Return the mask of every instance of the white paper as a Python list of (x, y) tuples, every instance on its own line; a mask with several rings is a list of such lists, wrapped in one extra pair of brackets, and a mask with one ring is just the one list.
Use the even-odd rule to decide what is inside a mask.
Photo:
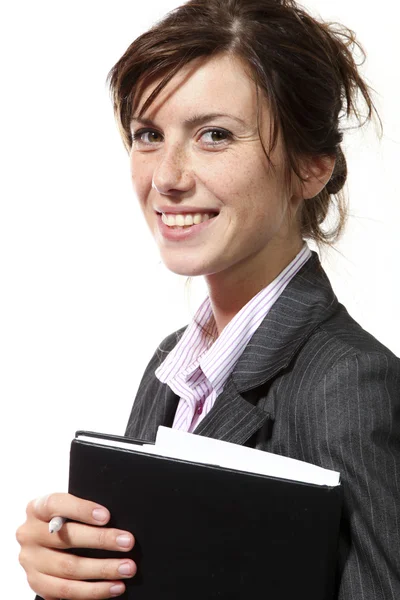
[(196, 435), (161, 426), (159, 426), (154, 448), (156, 452), (170, 457), (179, 458), (191, 461), (217, 465), (228, 468), (292, 480), (320, 485), (335, 486), (339, 484), (340, 474), (336, 472), (302, 461), (263, 451), (203, 436)]

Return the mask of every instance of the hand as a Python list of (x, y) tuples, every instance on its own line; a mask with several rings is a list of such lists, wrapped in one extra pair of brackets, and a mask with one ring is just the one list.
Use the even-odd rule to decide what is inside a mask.
[[(125, 591), (125, 584), (120, 580), (132, 577), (136, 572), (136, 564), (128, 558), (114, 559), (96, 559), (79, 557), (62, 551), (68, 548), (91, 548), (124, 552), (131, 550), (134, 544), (134, 536), (129, 532), (103, 527), (110, 520), (110, 514), (107, 508), (66, 493), (49, 495), (30, 502), (27, 507), (27, 520), (17, 529), (16, 536), (21, 548), (19, 560), (26, 573), (28, 582), (33, 591), (46, 600), (57, 600), (61, 598), (68, 600), (102, 599), (119, 596)], [(65, 523), (59, 532), (50, 533), (48, 527), (49, 521), (55, 516), (62, 516), (75, 521)], [(97, 579), (106, 581), (90, 582), (84, 580)]]

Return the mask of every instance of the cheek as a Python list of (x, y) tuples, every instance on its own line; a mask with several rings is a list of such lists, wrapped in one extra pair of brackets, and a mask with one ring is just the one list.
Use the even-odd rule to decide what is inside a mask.
[(197, 171), (198, 176), (204, 186), (217, 198), (224, 204), (232, 206), (233, 204), (238, 208), (247, 201), (249, 196), (253, 194), (253, 190), (261, 188), (262, 184), (259, 180), (260, 174), (252, 167), (251, 162), (244, 160), (238, 160), (238, 156), (227, 156), (213, 163), (208, 164)]
[(247, 223), (251, 223), (251, 227), (254, 227), (255, 222), (273, 219), (274, 215), (278, 216), (280, 204), (280, 195), (274, 179), (264, 171), (244, 166), (238, 169), (227, 181), (225, 186), (221, 181), (219, 185), (222, 193), (227, 205), (231, 206), (240, 218), (243, 226)]
[(152, 170), (149, 166), (149, 164), (144, 161), (131, 156), (130, 165), (131, 179), (134, 191), (141, 204), (145, 203), (147, 197), (151, 190), (152, 182)]

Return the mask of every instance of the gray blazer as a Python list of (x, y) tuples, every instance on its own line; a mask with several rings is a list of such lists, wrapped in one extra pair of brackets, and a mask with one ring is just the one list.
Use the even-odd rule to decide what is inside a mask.
[[(307, 461), (341, 473), (344, 495), (344, 503), (337, 574), (337, 600), (400, 600), (400, 359), (356, 323), (337, 299), (315, 252), (288, 285), (249, 342), (212, 409), (198, 426), (195, 433)], [(179, 399), (166, 384), (160, 383), (153, 373), (184, 332), (182, 328), (165, 339), (152, 358), (141, 381), (126, 430), (127, 436), (153, 441), (159, 425), (171, 426)]]

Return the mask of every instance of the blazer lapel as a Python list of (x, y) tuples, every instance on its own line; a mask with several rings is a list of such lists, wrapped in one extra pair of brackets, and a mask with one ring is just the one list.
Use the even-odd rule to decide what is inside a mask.
[[(212, 409), (195, 429), (194, 433), (240, 444), (244, 443), (258, 430), (263, 426), (268, 426), (269, 414), (263, 410), (263, 394), (265, 395), (265, 384), (287, 367), (296, 353), (317, 327), (337, 310), (338, 302), (316, 253), (312, 251), (312, 256), (291, 281), (271, 309), (249, 342), (226, 383), (223, 391), (216, 400)], [(248, 397), (253, 396), (253, 401), (249, 402)]]
[(154, 370), (150, 369), (150, 380), (146, 386), (146, 381), (142, 382), (139, 388), (138, 393), (132, 408), (125, 435), (134, 439), (149, 442), (154, 442), (156, 437), (157, 431), (160, 425), (172, 427), (175, 414), (179, 401), (179, 397), (166, 384), (162, 384), (154, 375)]
[(293, 357), (314, 331), (338, 309), (338, 301), (316, 253), (312, 251), (312, 256), (290, 282), (262, 322), (245, 349), (232, 373), (232, 377), (239, 392), (243, 392), (258, 387), (275, 376), (278, 372), (287, 367)]
[(263, 426), (269, 416), (265, 411), (245, 400), (236, 388), (231, 376), (227, 381), (222, 392), (218, 397), (212, 409), (203, 419), (193, 433), (238, 444), (243, 444), (257, 431)]

